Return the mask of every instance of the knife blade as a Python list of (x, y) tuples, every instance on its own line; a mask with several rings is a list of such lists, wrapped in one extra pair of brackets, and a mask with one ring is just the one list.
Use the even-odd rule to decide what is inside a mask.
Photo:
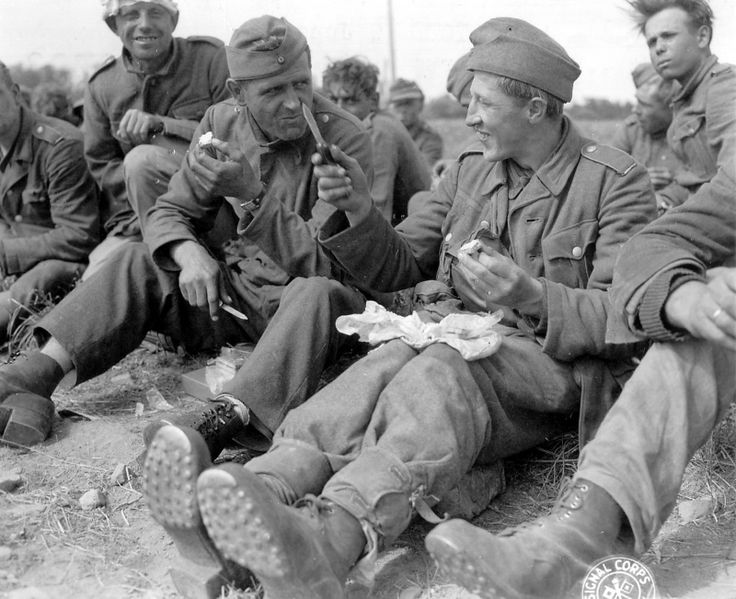
[(303, 114), (311, 133), (316, 142), (316, 148), (322, 159), (325, 164), (335, 164), (335, 160), (333, 159), (329, 149), (329, 146), (323, 137), (309, 108), (303, 103), (301, 104)]
[(219, 303), (219, 307), (223, 310), (229, 313), (235, 317), (239, 319), (247, 321), (248, 317), (247, 316), (230, 305), (225, 303), (221, 300)]

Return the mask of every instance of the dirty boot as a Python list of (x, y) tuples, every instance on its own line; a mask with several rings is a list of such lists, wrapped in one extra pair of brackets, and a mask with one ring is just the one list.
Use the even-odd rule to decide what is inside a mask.
[(21, 356), (15, 362), (0, 367), (0, 440), (17, 445), (29, 446), (45, 441), (51, 430), (55, 408), (50, 398), (51, 394), (64, 376), (63, 370), (57, 362), (39, 351), (34, 351)]
[(605, 556), (622, 551), (616, 542), (624, 514), (609, 494), (601, 488), (583, 479), (577, 479), (566, 489), (556, 503), (550, 515), (494, 535), (462, 520), (451, 520), (434, 528), (425, 539), (426, 547), (439, 566), (441, 572), (458, 584), (483, 597), (517, 599), (551, 599), (564, 597), (571, 587), (584, 576), (592, 563)]
[(151, 443), (143, 469), (143, 488), (146, 501), (153, 517), (166, 531), (174, 542), (183, 561), (182, 568), (172, 568), (169, 573), (179, 593), (188, 599), (213, 599), (221, 596), (221, 589), (230, 585), (243, 589), (254, 585), (250, 572), (223, 557), (213, 544), (203, 524), (196, 496), (196, 482), (199, 474), (212, 465), (208, 449), (201, 436), (194, 430), (166, 424), (158, 430)]
[(145, 446), (149, 447), (158, 430), (167, 424), (194, 429), (203, 437), (209, 450), (210, 458), (214, 460), (232, 440), (234, 436), (246, 426), (250, 419), (250, 413), (247, 407), (232, 395), (223, 393), (210, 400), (207, 405), (195, 410), (156, 421), (146, 426), (143, 433)]
[(236, 465), (226, 464), (206, 471), (199, 477), (197, 489), (204, 522), (217, 547), (225, 556), (250, 569), (261, 583), (268, 599), (341, 599), (345, 596), (344, 587), (348, 571), (362, 553), (366, 540), (359, 521), (342, 508), (322, 498), (307, 496), (291, 507), (281, 504), (258, 475)]

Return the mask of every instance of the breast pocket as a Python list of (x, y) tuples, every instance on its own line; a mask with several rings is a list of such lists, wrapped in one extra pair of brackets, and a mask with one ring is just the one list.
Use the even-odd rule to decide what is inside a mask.
[(710, 165), (715, 164), (715, 158), (707, 142), (705, 115), (696, 115), (676, 125), (671, 134), (672, 146), (680, 153), (688, 156), (688, 169), (707, 179), (712, 175)]
[(553, 233), (541, 240), (545, 266), (545, 277), (549, 280), (563, 284), (573, 288), (586, 288), (590, 276), (598, 233), (598, 220), (591, 219)]
[(176, 119), (199, 121), (202, 119), (208, 107), (212, 104), (212, 100), (208, 97), (206, 97), (175, 104), (171, 109), (171, 113)]

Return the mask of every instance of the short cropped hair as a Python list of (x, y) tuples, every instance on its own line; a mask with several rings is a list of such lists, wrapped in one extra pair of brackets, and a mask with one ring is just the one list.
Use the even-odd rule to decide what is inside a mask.
[(644, 33), (646, 22), (653, 16), (663, 10), (669, 8), (680, 8), (689, 15), (692, 24), (697, 30), (702, 26), (708, 27), (712, 37), (714, 16), (712, 9), (707, 0), (627, 0), (630, 6), (633, 10), (633, 16), (636, 24), (642, 34)]
[(351, 83), (364, 92), (366, 96), (370, 97), (377, 93), (378, 85), (378, 79), (380, 71), (376, 66), (357, 57), (351, 57), (346, 59), (332, 62), (325, 70), (323, 74), (323, 87), (335, 82)]
[(530, 100), (533, 98), (539, 98), (545, 102), (546, 106), (545, 114), (549, 117), (554, 118), (561, 116), (563, 112), (564, 101), (549, 93), (527, 83), (511, 78), (500, 76), (498, 78), (498, 85), (502, 92), (511, 97), (526, 101)]

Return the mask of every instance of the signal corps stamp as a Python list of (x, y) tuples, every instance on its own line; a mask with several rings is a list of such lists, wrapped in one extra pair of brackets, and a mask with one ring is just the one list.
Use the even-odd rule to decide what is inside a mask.
[(639, 561), (631, 557), (625, 556), (611, 556), (600, 560), (590, 567), (583, 581), (581, 595), (582, 599), (657, 599), (655, 580), (649, 568)]

